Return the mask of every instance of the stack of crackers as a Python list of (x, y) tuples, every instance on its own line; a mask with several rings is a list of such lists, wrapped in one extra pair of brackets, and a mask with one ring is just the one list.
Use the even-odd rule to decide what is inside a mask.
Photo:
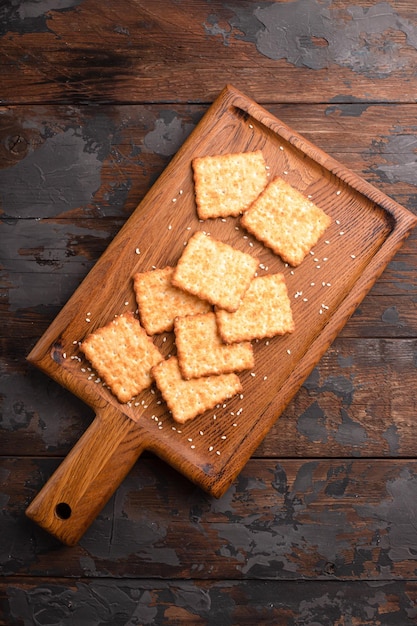
[[(295, 327), (284, 275), (279, 273), (257, 276), (258, 259), (198, 230), (192, 235), (176, 265), (137, 273), (132, 278), (138, 309), (139, 319), (132, 313), (120, 315), (107, 325), (90, 334), (81, 345), (81, 349), (118, 400), (124, 404), (155, 382), (174, 420), (182, 424), (243, 391), (239, 373), (254, 368), (253, 341), (293, 332)], [(199, 157), (192, 162), (197, 210), (200, 220), (240, 216), (242, 226), (287, 263), (293, 266), (299, 265), (330, 224), (330, 218), (317, 206), (279, 177), (268, 183), (267, 167), (262, 152), (258, 151), (244, 153)], [(165, 358), (152, 340), (155, 335), (172, 331), (175, 337), (176, 355)]]

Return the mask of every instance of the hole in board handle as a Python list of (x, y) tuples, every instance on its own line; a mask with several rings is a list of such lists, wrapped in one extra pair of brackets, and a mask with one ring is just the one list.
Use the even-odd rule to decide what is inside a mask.
[(61, 502), (56, 505), (55, 509), (55, 513), (57, 517), (63, 520), (65, 520), (69, 519), (72, 513), (71, 506), (64, 502)]

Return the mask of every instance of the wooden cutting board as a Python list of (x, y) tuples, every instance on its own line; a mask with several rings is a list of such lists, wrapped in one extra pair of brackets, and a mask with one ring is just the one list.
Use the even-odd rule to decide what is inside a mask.
[[(223, 91), (71, 298), (28, 356), (30, 361), (94, 408), (97, 417), (27, 509), (27, 515), (67, 545), (76, 543), (124, 478), (143, 450), (150, 450), (216, 498), (225, 492), (383, 270), (417, 221), (415, 216), (326, 154), (233, 87), (228, 86)], [(181, 426), (174, 422), (156, 389), (147, 390), (127, 404), (120, 404), (92, 371), (79, 350), (79, 341), (123, 312), (136, 310), (132, 279), (135, 272), (176, 264), (189, 238), (197, 230), (208, 232), (213, 236), (257, 257), (260, 261), (259, 274), (283, 272), (288, 286), (296, 328), (293, 334), (254, 343), (255, 369), (241, 374), (243, 394)], [(279, 174), (332, 216), (332, 225), (300, 266), (293, 269), (239, 227), (239, 218), (199, 221), (196, 212), (191, 163), (192, 157), (262, 149), (271, 179)], [(155, 342), (167, 357), (176, 348), (170, 333), (155, 338)]]

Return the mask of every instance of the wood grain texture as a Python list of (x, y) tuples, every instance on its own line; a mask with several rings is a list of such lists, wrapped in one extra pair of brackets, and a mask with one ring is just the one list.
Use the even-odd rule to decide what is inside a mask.
[(414, 31), (416, 24), (413, 0), (398, 3), (362, 2), (355, 6), (342, 0), (327, 5), (315, 0), (280, 2), (234, 2), (227, 5), (217, 0), (209, 3), (199, 1), (183, 4), (172, 0), (142, 1), (124, 0), (104, 6), (97, 0), (69, 0), (61, 11), (58, 5), (42, 5), (26, 15), (13, 5), (3, 9), (3, 34), (0, 51), (3, 58), (2, 99), (4, 103), (37, 102), (90, 102), (104, 104), (111, 102), (177, 101), (181, 92), (188, 101), (211, 102), (226, 83), (231, 82), (260, 102), (315, 102), (352, 100), (352, 95), (362, 100), (378, 102), (389, 101), (414, 102), (416, 79), (414, 70), (417, 57)]
[(416, 619), (415, 557), (416, 345), (416, 232), (405, 242), (223, 498), (215, 500), (146, 451), (76, 547), (65, 547), (24, 517), (24, 510), (94, 420), (94, 410), (27, 362), (26, 357), (155, 182), (226, 83), (233, 83), (318, 147), (417, 215), (416, 124), (416, 18), (413, 0), (282, 0), (273, 2), (155, 1), (40, 0), (35, 3), (18, 0), (0, 6), (0, 402), (0, 474), (2, 478), (0, 624), (187, 624), (263, 624), (297, 626), (318, 623), (327, 626), (413, 624)]

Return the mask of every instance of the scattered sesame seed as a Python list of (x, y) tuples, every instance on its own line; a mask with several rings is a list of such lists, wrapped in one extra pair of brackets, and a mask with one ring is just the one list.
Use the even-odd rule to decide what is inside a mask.
[(175, 203), (177, 200), (177, 198), (172, 198), (172, 202)]
[(291, 350), (289, 349), (287, 349), (287, 353), (290, 354), (291, 354)]
[(75, 339), (72, 343), (74, 344), (72, 345), (75, 345), (79, 342), (76, 340)]
[(265, 168), (266, 170), (270, 170), (270, 166), (266, 165)]
[(344, 235), (345, 234), (344, 231), (340, 231), (339, 234), (340, 235)]
[(324, 244), (325, 243), (326, 244), (330, 244), (330, 241), (329, 240), (325, 240)]
[(199, 433), (202, 437), (204, 434), (204, 432), (200, 430)]
[(280, 146), (279, 148), (280, 150), (284, 150), (283, 146)]
[(220, 451), (216, 451), (216, 454), (219, 455), (221, 454)]
[(313, 196), (310, 194), (308, 194), (307, 198), (308, 197), (310, 200)]
[(284, 175), (288, 175), (288, 171), (284, 171), (283, 173)]
[(128, 300), (127, 302), (126, 300), (124, 303), (125, 306), (128, 306), (129, 304)]
[(180, 195), (184, 194), (183, 193), (183, 189), (180, 189), (179, 192)]
[(233, 423), (232, 425), (233, 427), (237, 427), (237, 423)]
[(213, 446), (211, 446), (208, 448), (209, 452), (213, 451), (214, 447), (213, 449)]
[(213, 420), (216, 420), (217, 417), (214, 413), (213, 418)]
[(308, 300), (308, 298), (304, 297), (303, 300), (303, 302), (307, 302)]
[(140, 249), (138, 248), (135, 249), (135, 254), (139, 255), (140, 253)]
[(253, 125), (251, 124), (249, 124), (249, 128), (252, 129), (253, 129)]
[(249, 246), (252, 247), (254, 246), (253, 242), (249, 242)]
[(81, 372), (85, 373), (86, 371), (86, 369), (85, 368), (81, 368)]
[(66, 359), (66, 355), (67, 357), (66, 352), (65, 353), (64, 351), (62, 355), (64, 359)]
[(195, 445), (193, 443), (190, 447), (191, 449), (195, 449)]
[(350, 255), (352, 259), (355, 259), (356, 257), (356, 255), (352, 254)]
[(292, 269), (290, 272), (291, 275), (294, 275), (294, 271)]
[(264, 381), (267, 380), (267, 376), (265, 375), (263, 378)]
[(324, 262), (328, 261), (328, 257), (325, 257), (322, 259)]
[(256, 373), (252, 372), (249, 374), (253, 377), (257, 376), (256, 375)]
[(91, 321), (91, 319), (87, 317), (86, 316), (85, 321), (88, 323), (92, 322)]
[(221, 436), (222, 441), (223, 440), (226, 440), (228, 438), (226, 437), (228, 436), (225, 435)]
[(315, 286), (315, 282), (311, 282), (310, 284), (311, 286)]
[(168, 230), (171, 230), (172, 229), (172, 225), (170, 223), (168, 226)]
[(316, 268), (319, 269), (322, 267), (319, 265), (317, 265)]
[(339, 225), (340, 225), (340, 220), (336, 219), (338, 220), (335, 220), (336, 224)]
[(336, 193), (337, 197), (338, 196), (342, 193), (341, 192), (339, 189)]
[(193, 441), (192, 438), (188, 438), (188, 441), (191, 442)]

